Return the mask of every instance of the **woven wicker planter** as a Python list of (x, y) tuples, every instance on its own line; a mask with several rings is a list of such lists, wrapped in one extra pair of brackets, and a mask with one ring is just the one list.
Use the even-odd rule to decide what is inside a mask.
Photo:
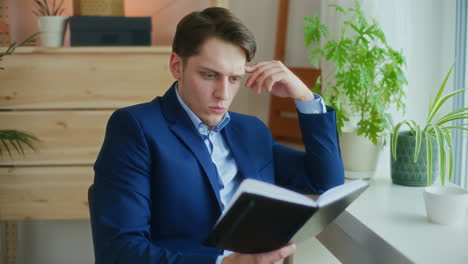
[[(415, 138), (410, 131), (404, 131), (398, 134), (397, 149), (396, 151), (397, 155), (397, 160), (395, 161), (392, 155), (390, 155), (392, 183), (407, 186), (427, 186), (427, 150), (425, 141), (425, 137), (423, 137), (420, 151), (417, 162), (413, 162), (414, 158)], [(438, 152), (438, 148), (434, 138), (431, 143), (433, 152), (432, 159), (432, 175), (433, 182), (439, 175)]]
[(124, 16), (124, 0), (73, 0), (74, 16)]

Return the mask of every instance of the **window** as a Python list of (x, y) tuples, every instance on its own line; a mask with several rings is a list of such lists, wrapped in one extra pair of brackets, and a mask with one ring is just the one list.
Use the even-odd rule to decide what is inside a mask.
[[(466, 1), (462, 0), (457, 0), (456, 9), (455, 57), (454, 91), (468, 87), (467, 72), (468, 67), (466, 58), (467, 48), (468, 50), (467, 34), (468, 24), (467, 17), (468, 5)], [(453, 134), (454, 152), (455, 161), (452, 181), (468, 190), (468, 141), (465, 133), (461, 134)], [(456, 110), (464, 107), (468, 107), (468, 93), (465, 93), (454, 98), (453, 109)], [(462, 125), (463, 121), (459, 120), (453, 125)], [(465, 119), (464, 123), (467, 125), (468, 123)]]

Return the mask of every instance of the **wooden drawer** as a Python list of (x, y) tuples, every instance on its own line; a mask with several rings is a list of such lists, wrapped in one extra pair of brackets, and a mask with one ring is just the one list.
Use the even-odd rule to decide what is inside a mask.
[(43, 166), (50, 165), (89, 165), (93, 164), (101, 147), (104, 138), (105, 128), (108, 120), (113, 111), (13, 111), (0, 113), (0, 119), (1, 129), (18, 129), (33, 134), (41, 140), (37, 144), (38, 152), (29, 149), (25, 149), (25, 156), (14, 153), (12, 160), (6, 153), (0, 161), (0, 165), (39, 165)]
[(3, 66), (8, 70), (0, 72), (1, 87), (0, 92), (0, 109), (113, 109), (148, 101), (159, 95), (163, 95), (174, 80), (169, 71), (169, 54), (165, 53), (148, 54), (144, 53), (129, 54), (124, 53), (118, 54), (94, 54), (90, 53), (76, 54), (72, 53), (68, 54), (55, 53), (49, 54), (19, 53), (5, 59)]
[(87, 197), (87, 191), (93, 180), (94, 173), (91, 166), (51, 166), (47, 167), (9, 167), (11, 168), (0, 167), (0, 219), (5, 220), (29, 220), (52, 219), (85, 219), (89, 218), (89, 213)]

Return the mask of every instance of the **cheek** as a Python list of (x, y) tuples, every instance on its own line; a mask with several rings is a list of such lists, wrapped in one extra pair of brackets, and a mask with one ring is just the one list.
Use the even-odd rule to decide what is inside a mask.
[(232, 92), (231, 100), (236, 96), (239, 91), (240, 87), (240, 82), (239, 84), (235, 84), (233, 87)]
[(196, 97), (198, 102), (199, 101), (207, 101), (208, 99), (211, 95), (210, 91), (212, 90), (212, 86), (211, 88), (212, 83), (208, 81), (199, 79), (197, 80), (193, 80), (192, 85), (192, 96)]

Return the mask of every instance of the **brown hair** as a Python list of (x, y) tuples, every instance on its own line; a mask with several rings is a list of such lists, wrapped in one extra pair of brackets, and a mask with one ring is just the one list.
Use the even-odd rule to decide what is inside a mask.
[(256, 48), (256, 43), (253, 35), (244, 24), (227, 9), (219, 7), (212, 7), (199, 11), (193, 12), (185, 16), (178, 24), (172, 46), (172, 50), (185, 60), (191, 56), (197, 55), (204, 42), (210, 38), (215, 37), (238, 46), (245, 52), (247, 63), (255, 56)]

